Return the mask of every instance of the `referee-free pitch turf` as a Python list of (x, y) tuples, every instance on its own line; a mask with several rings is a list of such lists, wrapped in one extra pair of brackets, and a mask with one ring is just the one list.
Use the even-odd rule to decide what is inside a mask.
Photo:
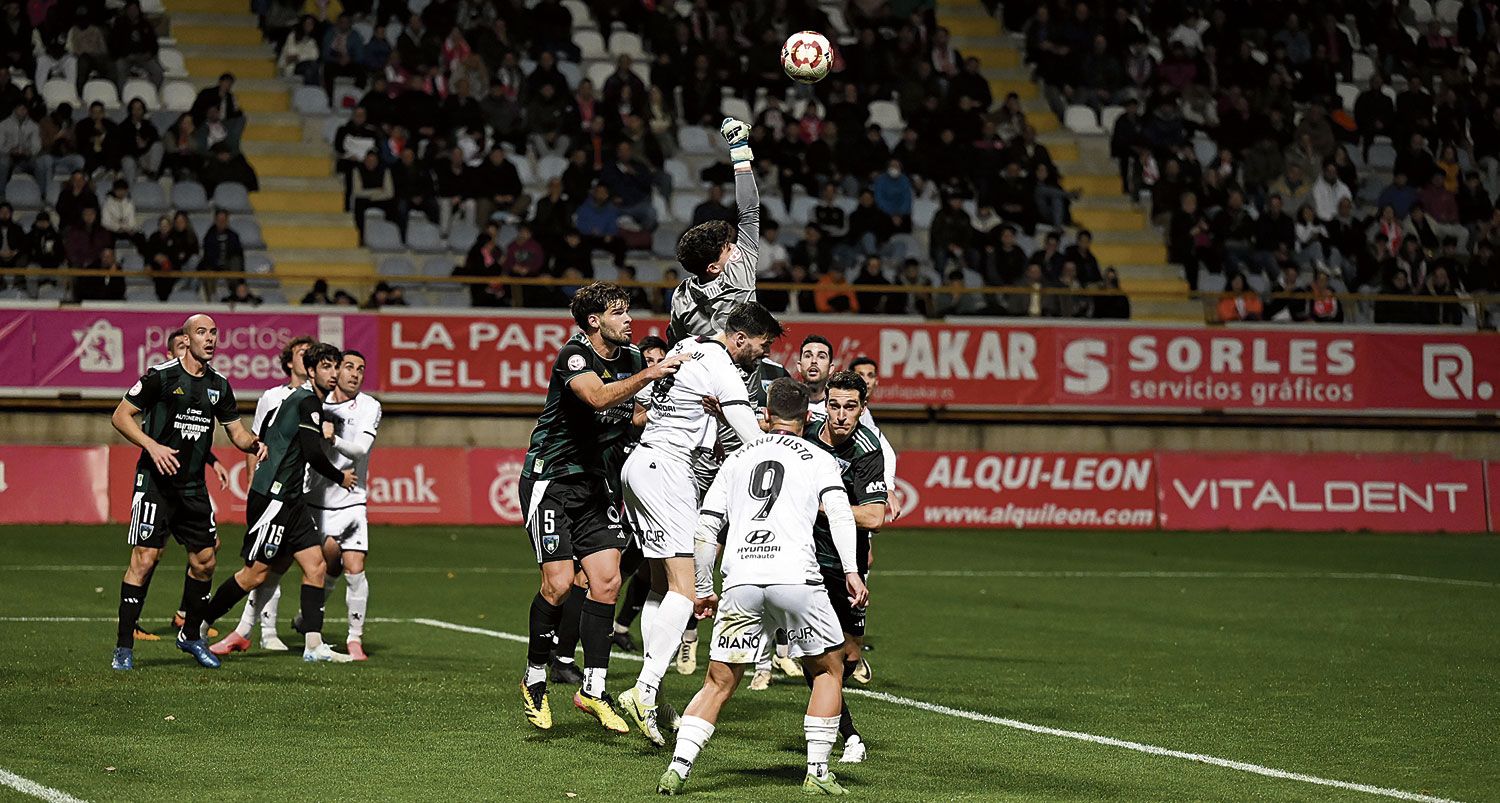
[[(875, 697), (850, 695), (850, 705), (871, 750), (869, 763), (834, 768), (860, 800), (1486, 800), (1500, 797), (1500, 538), (1458, 536), (890, 531), (877, 538), (870, 617)], [(135, 672), (110, 670), (120, 578), (127, 552), (121, 527), (9, 527), (0, 531), (0, 765), (1, 799), (18, 799), (15, 775), (85, 800), (432, 800), (614, 801), (650, 798), (669, 757), (636, 735), (610, 735), (571, 706), (571, 687), (553, 688), (554, 730), (536, 732), (521, 718), (518, 689), (528, 606), (537, 584), (529, 544), (516, 529), (379, 527), (371, 536), (368, 664), (303, 664), (299, 653), (232, 655), (218, 672), (200, 669), (168, 641), (166, 623), (180, 596), (183, 554), (174, 544), (156, 573), (142, 622), (165, 640), (137, 645)], [(740, 688), (699, 761), (686, 789), (693, 798), (735, 801), (794, 800), (804, 769), (802, 681), (781, 679), (764, 693)], [(681, 707), (700, 686), (708, 625), (697, 677), (667, 676), (664, 698)], [(609, 686), (617, 694), (631, 683), (640, 663), (615, 654)], [(225, 526), (220, 581), (235, 567), (241, 531)], [(327, 638), (343, 642), (343, 586), (329, 603)], [(287, 577), (281, 634), (291, 644), (296, 579)]]

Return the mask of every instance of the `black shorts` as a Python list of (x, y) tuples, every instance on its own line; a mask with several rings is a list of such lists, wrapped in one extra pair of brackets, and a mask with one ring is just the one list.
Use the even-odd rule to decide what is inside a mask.
[(844, 576), (840, 571), (823, 568), (822, 572), (824, 585), (829, 595), (832, 606), (843, 630), (848, 635), (860, 637), (865, 635), (866, 615), (866, 608), (853, 606), (850, 601)]
[(257, 562), (271, 564), (282, 558), (288, 558), (309, 547), (320, 547), (322, 539), (310, 510), (300, 500), (277, 500), (252, 491), (247, 502), (247, 519), (248, 527), (241, 553), (247, 565)]
[(217, 546), (217, 531), (211, 501), (208, 496), (182, 496), (172, 492), (164, 493), (149, 481), (134, 491), (130, 525), (126, 540), (131, 546), (158, 549), (165, 547), (168, 532), (186, 548), (194, 552)]
[(526, 516), (525, 524), (532, 541), (538, 563), (582, 558), (590, 554), (608, 549), (624, 550), (629, 539), (622, 525), (619, 507), (614, 503), (602, 478), (586, 474), (575, 474), (551, 480), (540, 480), (523, 476), (520, 481), (520, 501)]

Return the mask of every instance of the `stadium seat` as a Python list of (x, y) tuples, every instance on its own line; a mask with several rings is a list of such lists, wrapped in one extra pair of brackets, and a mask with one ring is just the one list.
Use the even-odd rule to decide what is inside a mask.
[(1375, 66), (1373, 61), (1369, 56), (1362, 53), (1353, 53), (1352, 58), (1352, 82), (1362, 87), (1367, 85), (1371, 76), (1375, 74)]
[(183, 112), (178, 110), (163, 109), (151, 113), (149, 117), (158, 130), (160, 134), (165, 135), (172, 125), (174, 125)]
[(247, 250), (256, 249), (264, 249), (266, 246), (259, 223), (251, 216), (236, 216), (230, 218), (230, 229), (236, 232), (240, 237), (242, 247)]
[(278, 280), (265, 278), (252, 278), (247, 281), (252, 293), (260, 297), (266, 305), (286, 305), (290, 303), (285, 291)]
[(359, 34), (362, 41), (369, 43), (373, 37), (374, 31), (374, 25), (367, 21), (352, 23), (352, 29)]
[(721, 102), (721, 112), (726, 117), (732, 117), (744, 121), (753, 121), (755, 117), (748, 103), (739, 97), (727, 96)]
[(161, 213), (171, 208), (162, 186), (158, 182), (148, 179), (142, 179), (136, 181), (131, 188), (131, 196), (138, 210), (143, 213)]
[(586, 29), (598, 27), (587, 5), (580, 0), (562, 0), (561, 5), (569, 11), (572, 18), (574, 29)]
[(705, 200), (706, 196), (702, 193), (678, 191), (674, 193), (670, 206), (673, 218), (684, 223), (692, 223), (694, 208)]
[(679, 159), (670, 158), (665, 160), (663, 169), (670, 177), (674, 191), (696, 189), (701, 182), (694, 179), (686, 163)]
[(160, 106), (157, 90), (153, 84), (148, 80), (138, 78), (127, 80), (120, 97), (123, 105), (128, 106), (132, 99), (138, 98), (142, 100), (148, 112), (157, 110)]
[(446, 252), (447, 248), (443, 240), (440, 229), (425, 219), (411, 220), (407, 225), (406, 240), (407, 246), (411, 251), (422, 254), (433, 254)]
[(1204, 135), (1199, 135), (1193, 139), (1192, 144), (1195, 156), (1201, 165), (1211, 165), (1217, 157), (1219, 148), (1216, 142)]
[(347, 119), (336, 114), (324, 118), (321, 124), (321, 130), (322, 136), (325, 142), (331, 145), (334, 141), (337, 135), (337, 130), (347, 122)]
[(919, 198), (913, 201), (911, 216), (912, 225), (919, 229), (929, 229), (933, 219), (939, 208), (939, 202), (926, 198)]
[(387, 256), (381, 258), (377, 264), (377, 274), (384, 276), (411, 276), (417, 274), (416, 266), (409, 258), (402, 256)]
[(191, 84), (184, 81), (171, 81), (164, 84), (161, 94), (162, 108), (173, 111), (182, 112), (190, 110), (196, 98), (196, 93)]
[(812, 214), (819, 202), (817, 199), (805, 195), (798, 197), (794, 197), (788, 213), (789, 220), (799, 226), (805, 226), (811, 221)]
[(321, 87), (311, 86), (297, 86), (292, 97), (292, 106), (294, 111), (303, 114), (326, 114), (330, 112), (330, 104), (328, 96)]
[(1099, 124), (1099, 120), (1092, 108), (1079, 105), (1067, 106), (1064, 117), (1064, 124), (1067, 129), (1075, 134), (1086, 135), (1103, 134), (1104, 130)]
[(537, 177), (529, 158), (517, 155), (511, 155), (506, 158), (516, 169), (522, 185), (527, 187), (532, 186), (538, 183)]
[(1124, 106), (1112, 105), (1103, 107), (1100, 112), (1101, 128), (1105, 133), (1111, 133), (1117, 120), (1126, 112)]
[(54, 109), (62, 103), (66, 103), (76, 109), (81, 106), (81, 100), (73, 83), (63, 79), (50, 79), (43, 84), (40, 91), (41, 95), (49, 109)]
[(215, 188), (211, 201), (212, 206), (225, 209), (231, 212), (243, 213), (252, 211), (248, 193), (244, 185), (237, 182), (224, 182)]
[(537, 177), (539, 181), (545, 183), (554, 178), (560, 178), (567, 168), (568, 164), (567, 160), (561, 156), (549, 155), (541, 158), (537, 164)]
[(677, 242), (682, 233), (674, 227), (660, 226), (653, 234), (651, 252), (656, 256), (667, 259), (675, 258)]
[(1461, 0), (1438, 0), (1434, 7), (1434, 15), (1439, 22), (1446, 26), (1456, 25), (1459, 13), (1464, 9)]
[(399, 228), (393, 223), (380, 219), (370, 219), (365, 222), (364, 245), (371, 250), (380, 253), (401, 252), (405, 250), (405, 246), (402, 242)]
[(246, 253), (245, 260), (246, 273), (259, 274), (268, 274), (273, 272), (275, 263), (273, 259), (268, 253)]
[(193, 181), (181, 181), (174, 183), (172, 189), (172, 206), (177, 210), (191, 213), (204, 211), (209, 209), (208, 199), (202, 185)]
[(421, 270), (422, 275), (433, 277), (441, 277), (452, 276), (456, 267), (455, 261), (449, 256), (433, 256), (422, 261)]
[(113, 82), (98, 78), (89, 80), (84, 86), (82, 94), (83, 108), (87, 108), (95, 102), (101, 102), (105, 108), (111, 110), (118, 109), (121, 105), (119, 94)]
[(596, 95), (602, 93), (602, 88), (607, 79), (615, 70), (615, 65), (605, 60), (588, 63), (585, 74), (588, 79), (595, 87)]
[(883, 100), (869, 102), (868, 108), (869, 122), (879, 126), (884, 130), (901, 130), (906, 127), (898, 105), (891, 101)]
[(712, 137), (708, 129), (697, 126), (682, 126), (678, 131), (679, 144), (683, 153), (695, 155), (711, 155), (717, 153)]
[(448, 308), (465, 308), (471, 306), (471, 298), (466, 286), (446, 283), (437, 285), (430, 285), (426, 292), (430, 306)]
[(140, 272), (144, 271), (144, 259), (141, 254), (132, 249), (116, 248), (116, 256), (123, 270), (127, 272)]
[(479, 234), (478, 228), (468, 221), (458, 221), (453, 223), (447, 239), (448, 249), (453, 253), (462, 255), (467, 253), (472, 247)]
[(1389, 171), (1394, 167), (1397, 156), (1395, 148), (1388, 142), (1376, 141), (1370, 146), (1367, 166), (1376, 170)]
[(1341, 83), (1337, 84), (1336, 90), (1340, 99), (1341, 105), (1344, 110), (1352, 112), (1357, 98), (1360, 93), (1360, 87), (1352, 83)]
[(637, 34), (627, 31), (616, 31), (609, 36), (608, 47), (611, 56), (629, 55), (634, 60), (643, 60), (647, 58), (641, 37)]
[(558, 70), (563, 76), (567, 82), (570, 89), (576, 90), (583, 77), (583, 72), (579, 65), (572, 62), (562, 61), (557, 63)]
[(177, 49), (163, 47), (158, 50), (158, 57), (165, 79), (185, 79), (189, 77), (183, 54)]
[(608, 53), (603, 36), (598, 31), (580, 30), (573, 34), (573, 44), (580, 50), (580, 57), (583, 62), (600, 61), (608, 58)]
[(17, 209), (40, 209), (43, 205), (42, 192), (40, 187), (32, 176), (21, 173), (14, 173), (5, 187), (5, 200)]
[(1434, 11), (1432, 5), (1426, 0), (1408, 0), (1408, 6), (1411, 16), (1411, 21), (1418, 25), (1424, 25), (1431, 21), (1434, 17)]

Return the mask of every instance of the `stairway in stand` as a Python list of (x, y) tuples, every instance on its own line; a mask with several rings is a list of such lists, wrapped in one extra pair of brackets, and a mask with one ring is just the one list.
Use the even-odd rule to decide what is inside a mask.
[(352, 218), (342, 210), (342, 183), (334, 172), (331, 151), (322, 136), (322, 118), (305, 118), (290, 108), (291, 84), (276, 73), (273, 48), (262, 40), (255, 16), (248, 13), (246, 0), (166, 0), (172, 34), (184, 54), (191, 81), (198, 90), (214, 83), (223, 72), (236, 75), (235, 93), (248, 119), (241, 148), (258, 175), (261, 190), (251, 194), (251, 204), (287, 296), (296, 301), (317, 278), (327, 278), (333, 286), (346, 288), (362, 298), (373, 281), (374, 269), (370, 252), (360, 246)]
[[(1185, 293), (1188, 289), (1180, 267), (1167, 263), (1162, 234), (1148, 221), (1146, 212), (1122, 194), (1115, 163), (1109, 158), (1107, 137), (1075, 135), (1063, 128), (1041, 96), (1040, 87), (1030, 79), (1029, 69), (1022, 64), (1022, 42), (1018, 36), (1004, 32), (999, 20), (989, 15), (981, 0), (937, 0), (937, 23), (949, 29), (954, 46), (966, 57), (978, 57), (997, 103), (1013, 90), (1021, 97), (1028, 120), (1056, 162), (1067, 189), (1083, 190), (1082, 198), (1071, 206), (1075, 224), (1095, 232), (1095, 252), (1103, 266), (1115, 266), (1126, 293), (1157, 292)], [(1204, 318), (1200, 302), (1131, 297), (1133, 319), (1201, 323)]]

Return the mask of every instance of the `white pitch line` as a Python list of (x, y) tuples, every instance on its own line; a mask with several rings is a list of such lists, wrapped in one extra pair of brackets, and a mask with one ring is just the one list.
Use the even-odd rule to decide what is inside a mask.
[[(875, 691), (846, 687), (847, 693), (930, 712), (1035, 733), (1121, 748), (1157, 756), (1181, 759), (1274, 778), (1294, 781), (1403, 800), (1425, 803), (1460, 803), (1455, 800), (1371, 785), (1347, 782), (1277, 769), (1251, 763), (1164, 748), (1137, 742), (1050, 727), (963, 710)], [(520, 643), (529, 643), (527, 636), (432, 619), (418, 618), (410, 622), (437, 628)], [(612, 653), (611, 658), (639, 662), (644, 660), (639, 656), (627, 653)]]
[(30, 796), (54, 803), (87, 803), (67, 793), (35, 782), (31, 780), (0, 768), (0, 784)]
[[(1028, 579), (1174, 579), (1357, 580), (1384, 581), (1480, 588), (1500, 588), (1500, 582), (1396, 573), (1356, 572), (1192, 571), (1001, 570), (876, 570), (877, 577), (997, 578)], [(507, 567), (463, 567), (457, 568), (388, 566), (379, 568), (382, 573), (401, 574), (469, 574), (536, 575), (535, 568)], [(35, 572), (75, 572), (120, 571), (120, 565), (105, 565), (56, 564), (48, 565), (0, 565), (0, 571)]]

